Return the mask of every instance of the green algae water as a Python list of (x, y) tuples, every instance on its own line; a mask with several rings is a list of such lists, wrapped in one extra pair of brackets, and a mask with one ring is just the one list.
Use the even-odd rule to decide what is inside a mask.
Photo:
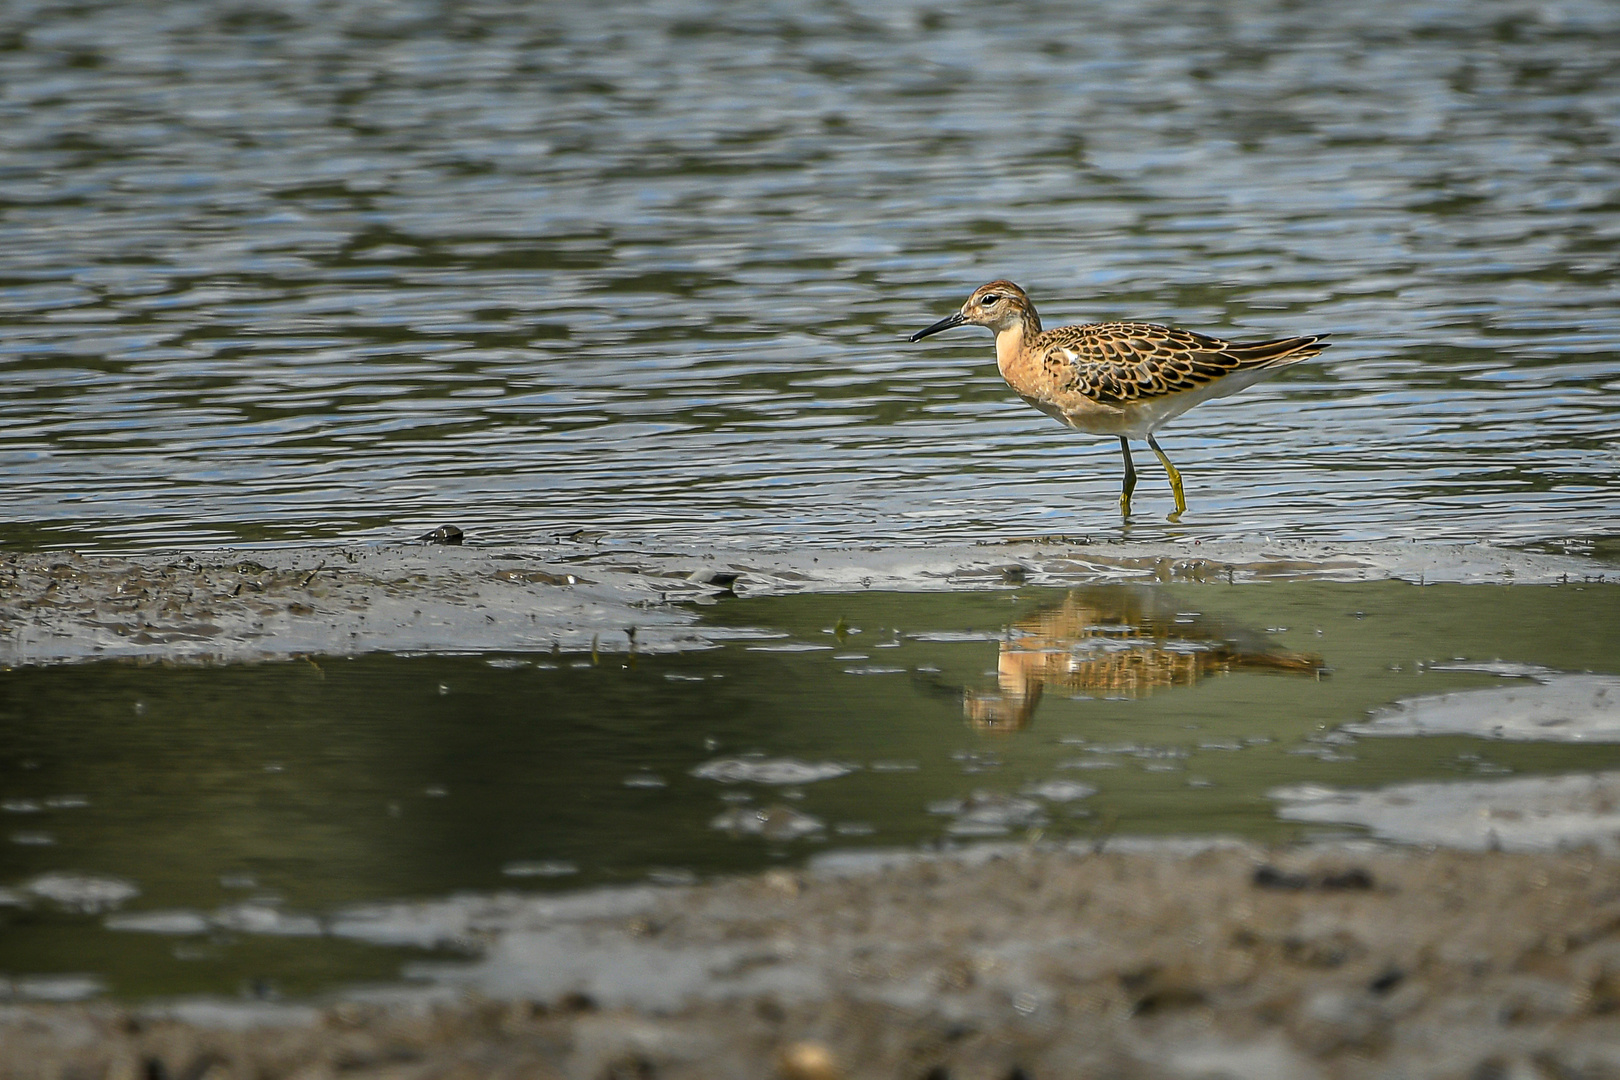
[[(0, 671), (0, 975), (12, 996), (299, 995), (398, 976), (410, 951), (364, 945), (340, 932), (343, 911), (366, 902), (689, 880), (797, 863), (830, 851), (1016, 841), (1103, 843), (1139, 836), (1238, 836), (1278, 841), (1364, 834), (1356, 825), (1288, 820), (1280, 790), (1379, 790), (1420, 781), (1464, 785), (1603, 774), (1620, 768), (1620, 711), (1590, 690), (1620, 683), (1620, 585), (1488, 586), (1303, 583), (1280, 585), (1112, 585), (967, 594), (878, 593), (731, 599), (700, 609), (704, 624), (733, 636), (717, 647), (653, 656), (625, 652), (321, 657), (230, 667), (88, 664)], [(1408, 729), (1429, 702), (1477, 702), (1475, 728), (1382, 737), (1365, 732), (1399, 703)], [(1503, 737), (1504, 690), (1528, 693), (1545, 721), (1527, 737)]]

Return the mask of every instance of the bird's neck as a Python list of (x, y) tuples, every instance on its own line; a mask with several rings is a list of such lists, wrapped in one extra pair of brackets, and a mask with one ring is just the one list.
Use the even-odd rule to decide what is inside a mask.
[[(1024, 348), (1028, 326), (1024, 320), (1019, 320), (997, 331), (995, 341), (998, 368), (1005, 378)], [(1040, 333), (1037, 325), (1033, 333)]]

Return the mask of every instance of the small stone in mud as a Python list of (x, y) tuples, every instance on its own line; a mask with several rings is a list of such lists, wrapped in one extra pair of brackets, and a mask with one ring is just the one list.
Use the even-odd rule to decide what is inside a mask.
[(1318, 888), (1330, 890), (1369, 890), (1375, 885), (1370, 872), (1358, 867), (1353, 867), (1345, 870), (1325, 872), (1318, 877)]
[(784, 1080), (841, 1080), (844, 1074), (839, 1068), (830, 1050), (819, 1042), (801, 1041), (784, 1048), (780, 1056), (779, 1071)]
[(1331, 870), (1309, 875), (1285, 871), (1268, 863), (1255, 868), (1251, 881), (1256, 888), (1286, 891), (1302, 891), (1312, 889), (1327, 891), (1346, 890), (1369, 890), (1375, 886), (1370, 872), (1358, 867), (1341, 870)]
[(1140, 969), (1120, 974), (1119, 979), (1121, 987), (1132, 999), (1132, 1014), (1138, 1016), (1151, 1015), (1204, 1004), (1206, 994), (1197, 984), (1190, 971), (1181, 967), (1165, 968), (1156, 963), (1151, 963)]
[(734, 586), (741, 574), (735, 572), (700, 569), (687, 575), (687, 580), (695, 584), (708, 586), (720, 591), (734, 591)]
[(1386, 969), (1371, 981), (1368, 986), (1369, 991), (1380, 996), (1387, 994), (1402, 982), (1406, 977), (1405, 972), (1398, 968), (1393, 966)]
[(443, 525), (416, 538), (420, 542), (445, 545), (460, 545), (463, 541), (465, 535), (459, 527), (452, 525)]
[(1308, 886), (1310, 881), (1305, 875), (1283, 871), (1268, 863), (1256, 868), (1252, 876), (1252, 881), (1256, 888), (1295, 891), (1305, 890)]

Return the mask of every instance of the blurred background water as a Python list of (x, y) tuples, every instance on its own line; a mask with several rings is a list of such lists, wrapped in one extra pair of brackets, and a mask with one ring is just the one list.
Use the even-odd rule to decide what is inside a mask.
[(21, 0), (0, 10), (0, 544), (115, 549), (396, 538), (451, 520), (482, 541), (524, 541), (582, 527), (703, 544), (969, 541), (1054, 531), (1117, 533), (1118, 448), (1043, 419), (1001, 385), (984, 333), (906, 344), (899, 337), (949, 312), (982, 280), (1007, 275), (1030, 289), (1049, 324), (1129, 316), (1241, 337), (1329, 331), (1338, 343), (1319, 361), (1180, 419), (1163, 440), (1188, 477), (1190, 513), (1172, 528), (1163, 477), (1149, 464), (1130, 536), (1478, 539), (1599, 554), (1620, 547), (1620, 287), (1620, 8), (1606, 0), (1112, 3), (896, 1), (853, 3), (659, 1), (566, 4), (315, 0), (127, 4)]

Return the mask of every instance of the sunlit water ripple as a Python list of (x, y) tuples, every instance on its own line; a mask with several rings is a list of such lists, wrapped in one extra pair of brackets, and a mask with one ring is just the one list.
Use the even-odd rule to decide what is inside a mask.
[(1337, 343), (1322, 359), (1176, 421), (1163, 440), (1187, 475), (1190, 513), (1171, 527), (1168, 490), (1149, 457), (1129, 536), (1476, 539), (1610, 553), (1620, 548), (1620, 8), (1595, 0), (1529, 7), (1509, 2), (1127, 5), (905, 3), (845, 5), (295, 3), (263, 8), (174, 1), (157, 6), (41, 2), (0, 11), (0, 545), (126, 548), (398, 538), (452, 521), (483, 542), (536, 540), (579, 528), (696, 544), (969, 541), (1058, 532), (1117, 535), (1117, 447), (1068, 432), (1019, 403), (998, 379), (985, 333), (902, 342), (994, 275), (1030, 288), (1048, 323), (1132, 316), (1236, 336), (1330, 331)]

